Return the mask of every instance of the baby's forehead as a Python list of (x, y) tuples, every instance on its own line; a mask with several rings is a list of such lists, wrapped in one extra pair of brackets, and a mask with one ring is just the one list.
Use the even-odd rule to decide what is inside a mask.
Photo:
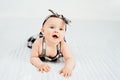
[(49, 20), (54, 20), (52, 21), (57, 20), (65, 22), (61, 19), (62, 18), (57, 17), (50, 17), (46, 20), (48, 21)]
[(47, 18), (46, 24), (56, 24), (57, 25), (58, 24), (65, 25), (65, 23), (61, 18), (51, 17), (48, 19)]

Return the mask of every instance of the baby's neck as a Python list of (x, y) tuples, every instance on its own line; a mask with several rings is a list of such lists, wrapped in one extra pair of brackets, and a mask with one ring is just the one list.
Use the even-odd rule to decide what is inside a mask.
[(58, 43), (53, 43), (46, 40), (45, 41), (46, 46), (52, 47), (56, 47)]

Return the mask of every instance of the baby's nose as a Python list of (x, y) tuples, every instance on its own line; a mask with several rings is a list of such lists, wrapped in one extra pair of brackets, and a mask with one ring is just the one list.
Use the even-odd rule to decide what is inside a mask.
[(56, 30), (53, 32), (58, 33), (58, 31)]
[(53, 31), (56, 33), (60, 32), (59, 31), (57, 28)]

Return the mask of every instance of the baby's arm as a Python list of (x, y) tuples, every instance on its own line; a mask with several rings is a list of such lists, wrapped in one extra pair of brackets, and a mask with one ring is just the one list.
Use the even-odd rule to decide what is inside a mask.
[(75, 62), (71, 51), (67, 43), (63, 41), (61, 43), (62, 53), (64, 57), (65, 61), (65, 65), (60, 71), (61, 74), (62, 72), (64, 76), (67, 77), (71, 76), (72, 72), (72, 70), (73, 70), (75, 66)]
[(42, 71), (48, 72), (50, 70), (50, 66), (44, 63), (40, 60), (38, 56), (39, 56), (42, 50), (38, 50), (41, 49), (42, 49), (40, 45), (41, 43), (41, 39), (37, 39), (32, 46), (32, 49), (30, 57), (30, 61), (34, 66), (38, 68), (39, 71), (44, 72)]

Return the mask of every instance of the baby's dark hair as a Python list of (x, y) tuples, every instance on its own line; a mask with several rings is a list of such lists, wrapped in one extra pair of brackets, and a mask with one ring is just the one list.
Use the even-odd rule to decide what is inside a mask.
[(50, 18), (53, 17), (62, 19), (65, 23), (65, 24), (70, 25), (68, 24), (72, 21), (68, 19), (62, 15), (54, 12), (52, 11), (54, 10), (48, 9), (52, 14), (53, 15), (49, 15), (43, 22), (42, 26), (44, 26), (45, 22)]

